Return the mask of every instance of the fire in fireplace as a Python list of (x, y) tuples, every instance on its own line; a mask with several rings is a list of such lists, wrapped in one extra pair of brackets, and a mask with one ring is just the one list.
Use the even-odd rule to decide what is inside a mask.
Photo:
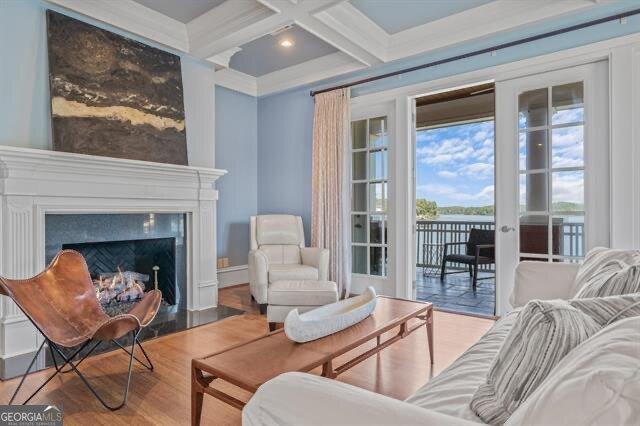
[(130, 271), (123, 271), (119, 270), (118, 272), (102, 274), (98, 278), (93, 280), (97, 298), (100, 303), (104, 305), (108, 305), (114, 303), (135, 301), (142, 298), (144, 295), (146, 285), (150, 276)]
[(176, 283), (176, 239), (172, 237), (119, 241), (91, 242), (68, 244), (63, 244), (62, 249), (72, 249), (81, 253), (86, 261), (96, 289), (96, 296), (103, 306), (110, 307), (120, 304), (134, 302), (143, 297), (144, 292), (156, 288), (162, 292), (163, 302), (167, 305), (176, 305), (178, 297)]

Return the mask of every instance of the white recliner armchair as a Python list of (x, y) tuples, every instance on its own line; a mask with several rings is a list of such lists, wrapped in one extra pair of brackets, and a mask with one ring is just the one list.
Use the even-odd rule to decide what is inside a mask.
[(302, 217), (290, 215), (261, 215), (251, 217), (250, 221), (251, 249), (248, 259), (250, 287), (251, 295), (260, 306), (261, 313), (266, 313), (269, 302), (269, 286), (274, 282), (309, 281), (327, 281), (329, 266), (329, 250), (325, 249), (305, 247), (305, 243)]

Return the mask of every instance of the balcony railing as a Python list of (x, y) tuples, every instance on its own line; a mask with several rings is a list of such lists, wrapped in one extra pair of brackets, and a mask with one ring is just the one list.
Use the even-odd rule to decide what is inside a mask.
[[(441, 250), (445, 243), (467, 242), (471, 228), (494, 230), (495, 226), (494, 222), (481, 221), (417, 220), (416, 225), (417, 258), (415, 264), (419, 267), (435, 268), (440, 266), (441, 256), (437, 253), (429, 252), (425, 253), (424, 249), (432, 251)], [(584, 257), (584, 223), (564, 222), (559, 224), (559, 230), (562, 235), (559, 254), (570, 257)], [(449, 253), (464, 254), (466, 249), (465, 245), (456, 245), (450, 247)], [(483, 265), (479, 267), (481, 271), (494, 271), (494, 265)], [(464, 265), (451, 264), (447, 268), (468, 268)]]

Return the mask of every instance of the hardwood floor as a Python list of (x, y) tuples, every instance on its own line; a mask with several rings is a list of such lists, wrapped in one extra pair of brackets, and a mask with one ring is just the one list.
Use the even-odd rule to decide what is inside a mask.
[[(66, 424), (119, 425), (161, 425), (188, 424), (190, 420), (190, 362), (193, 357), (202, 356), (260, 335), (267, 331), (266, 319), (257, 313), (257, 305), (251, 301), (247, 285), (220, 290), (220, 304), (243, 309), (249, 313), (145, 342), (145, 347), (156, 367), (152, 373), (139, 366), (135, 367), (127, 406), (116, 412), (109, 412), (100, 405), (74, 373), (57, 376), (33, 399), (32, 404), (60, 403), (64, 408)], [(417, 332), (393, 345), (338, 377), (342, 381), (396, 398), (405, 398), (447, 366), (482, 335), (493, 324), (491, 320), (438, 312), (434, 312), (435, 362), (433, 369), (429, 366), (426, 333)], [(126, 377), (127, 357), (121, 350), (96, 356), (85, 361), (81, 368), (92, 383), (112, 401), (118, 399)], [(239, 425), (241, 420), (239, 411), (205, 395), (202, 424), (219, 425)], [(51, 369), (30, 374), (19, 398), (20, 402), (51, 374)], [(5, 404), (18, 383), (18, 378), (0, 383), (0, 401)], [(229, 385), (228, 389), (239, 399), (246, 400), (251, 396)], [(364, 352), (368, 346), (358, 349)], [(345, 359), (354, 355), (346, 354)]]

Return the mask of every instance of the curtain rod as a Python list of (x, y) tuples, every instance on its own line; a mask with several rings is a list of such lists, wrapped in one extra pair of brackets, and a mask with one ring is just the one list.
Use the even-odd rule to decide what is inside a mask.
[(435, 61), (391, 72), (354, 81), (331, 87), (310, 92), (311, 97), (312, 96), (334, 90), (346, 88), (371, 82), (384, 79), (395, 76), (448, 63), (515, 46), (539, 40), (574, 31), (640, 14), (640, 9), (635, 9), (629, 11), (578, 24), (560, 29), (539, 34), (504, 43)]

